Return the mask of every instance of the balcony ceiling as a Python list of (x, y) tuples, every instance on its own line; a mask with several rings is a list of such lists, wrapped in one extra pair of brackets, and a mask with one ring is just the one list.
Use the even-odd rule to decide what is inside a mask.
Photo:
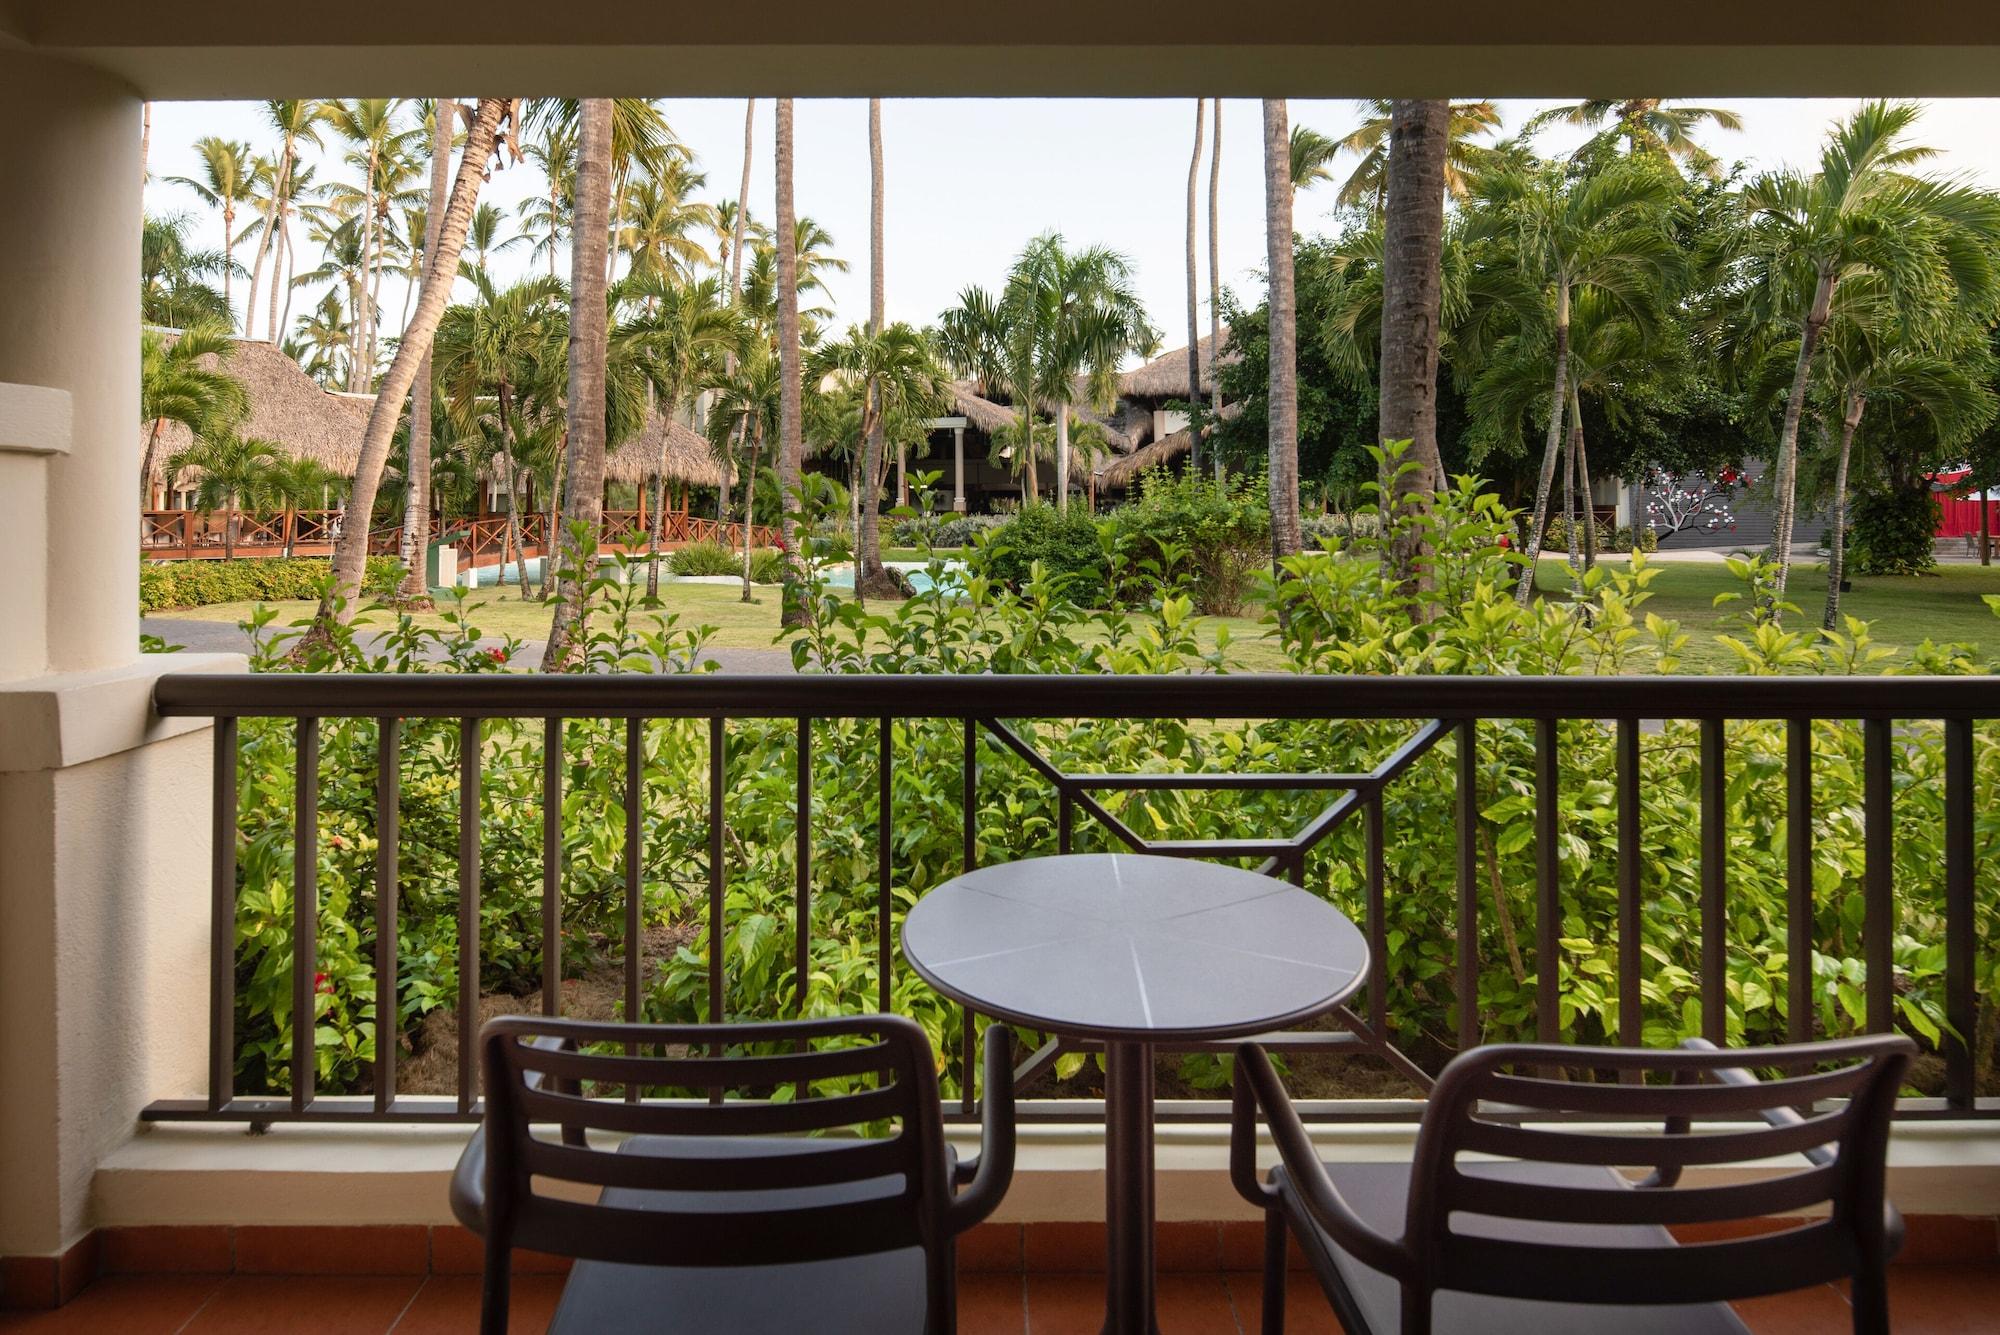
[(362, 0), (334, 8), (249, 0), (164, 4), (156, 0), (0, 0), (0, 48), (27, 46), (120, 74), (151, 99), (197, 98), (509, 91), (523, 94), (901, 96), (1079, 95), (1632, 95), (2000, 95), (2000, 5), (1954, 0), (1820, 0), (1692, 0), (1673, 11), (1570, 0), (1433, 0), (1429, 5), (1329, 4), (1319, 0), (1243, 0), (1224, 6), (1180, 0), (1114, 5), (1074, 0), (1015, 0), (1003, 6), (937, 4), (935, 0), (771, 0), (751, 8), (638, 0), (483, 0), (483, 4), (430, 5)]

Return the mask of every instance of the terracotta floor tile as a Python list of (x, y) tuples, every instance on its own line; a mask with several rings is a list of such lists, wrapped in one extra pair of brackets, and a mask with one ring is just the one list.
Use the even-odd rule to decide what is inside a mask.
[(1021, 1225), (981, 1223), (957, 1238), (956, 1245), (957, 1264), (961, 1273), (992, 1272), (1008, 1272), (1017, 1275), (1023, 1270), (1023, 1231)]
[[(480, 1307), (480, 1279), (466, 1276), (433, 1276), (426, 1281), (393, 1328), (395, 1335), (460, 1335), (477, 1329)], [(567, 1281), (564, 1276), (516, 1275), (512, 1282), (509, 1315), (509, 1335), (544, 1335)]]
[(229, 1226), (136, 1227), (109, 1228), (101, 1231), (104, 1271), (108, 1274), (154, 1274), (177, 1273), (227, 1274), (234, 1268), (233, 1243)]
[(1024, 1280), (1020, 1273), (966, 1273), (959, 1276), (957, 1327), (960, 1335), (1026, 1335), (1027, 1325)]
[(1808, 1289), (1737, 1302), (1734, 1306), (1740, 1317), (1756, 1335), (1820, 1335), (1848, 1330), (1851, 1326), (1851, 1310), (1844, 1297), (1831, 1286), (1822, 1284)]
[(323, 1276), (237, 1276), (227, 1279), (219, 1293), (184, 1327), (188, 1335), (288, 1335), (309, 1330), (316, 1335), (384, 1335), (409, 1305), (424, 1281), (419, 1277)]
[(1240, 1335), (1242, 1328), (1230, 1291), (1220, 1271), (1204, 1273), (1163, 1273), (1158, 1278), (1157, 1300), (1159, 1324), (1163, 1335)]
[[(1290, 1335), (1342, 1335), (1342, 1328), (1316, 1279), (1310, 1273), (1294, 1270), (1287, 1273), (1286, 1332)], [(1261, 1329), (1262, 1311), (1262, 1271), (1231, 1271), (1226, 1277), (1237, 1315), (1244, 1332), (1255, 1332)]]
[(1027, 1225), (1024, 1230), (1024, 1256), (1026, 1269), (1032, 1272), (1053, 1273), (1101, 1272), (1105, 1266), (1106, 1232), (1104, 1223), (1091, 1221), (1041, 1222)]
[(1214, 1222), (1162, 1221), (1156, 1225), (1155, 1234), (1156, 1265), (1160, 1272), (1206, 1272), (1211, 1274), (1221, 1269), (1220, 1227)]
[(1095, 1335), (1102, 1330), (1105, 1312), (1105, 1281), (1102, 1274), (1031, 1273), (1026, 1278), (1028, 1316), (1027, 1335)]
[(221, 1276), (150, 1275), (109, 1277), (96, 1282), (70, 1303), (53, 1311), (0, 1313), (0, 1331), (10, 1335), (67, 1335), (71, 1333), (113, 1331), (120, 1335), (168, 1335), (181, 1329), (226, 1283)]
[(1891, 1319), (1897, 1335), (1988, 1335), (2000, 1326), (2000, 1263), (1979, 1264), (1890, 1266), (1889, 1274)]

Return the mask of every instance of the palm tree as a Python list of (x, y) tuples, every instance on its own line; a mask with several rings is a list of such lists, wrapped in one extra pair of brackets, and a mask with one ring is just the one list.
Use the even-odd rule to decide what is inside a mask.
[(1268, 473), (1274, 569), (1285, 558), (1298, 552), (1302, 544), (1298, 472), (1296, 324), (1292, 214), (1293, 190), (1290, 175), (1290, 142), (1287, 105), (1283, 99), (1265, 99), (1263, 105), (1269, 330)]
[(329, 290), (301, 323), (296, 336), (286, 341), (283, 348), (306, 372), (323, 386), (329, 388), (345, 383), (345, 357), (350, 345), (349, 320), (342, 306), (338, 290)]
[(887, 461), (883, 443), (892, 420), (928, 420), (941, 412), (950, 387), (927, 335), (906, 323), (897, 322), (878, 332), (852, 326), (843, 339), (818, 346), (806, 368), (815, 385), (830, 376), (846, 378), (861, 389), (856, 432), (862, 446), (856, 476), (858, 514), (856, 556), (856, 588), (865, 596), (896, 596), (901, 589), (888, 574), (881, 558), (879, 493), (886, 479)]
[(140, 476), (142, 508), (153, 508), (152, 483), (158, 439), (167, 422), (181, 423), (196, 439), (223, 435), (247, 408), (243, 385), (228, 373), (227, 363), (234, 350), (233, 339), (220, 319), (195, 324), (173, 339), (152, 329), (141, 332), (141, 424), (149, 427)]
[(383, 226), (398, 196), (405, 192), (402, 182), (411, 174), (411, 152), (421, 131), (399, 125), (402, 98), (358, 98), (325, 103), (325, 119), (332, 129), (354, 146), (347, 156), (348, 163), (362, 170), (361, 187), (338, 185), (333, 190), (334, 207), (360, 223), (360, 299), (354, 302), (354, 344), (349, 365), (349, 391), (365, 389), (375, 367), (375, 323), (380, 264), (387, 233)]
[[(1381, 323), (1378, 443), (1409, 441), (1406, 461), (1418, 466), (1411, 471), (1389, 470), (1384, 478), (1398, 507), (1413, 506), (1427, 511), (1429, 498), (1444, 482), (1437, 436), (1436, 395), (1442, 303), (1445, 181), (1450, 145), (1451, 106), (1444, 100), (1395, 100), (1388, 149), (1387, 192), (1384, 206), (1383, 311)], [(1422, 538), (1401, 539), (1392, 555), (1401, 579), (1414, 578)]]
[(257, 282), (268, 254), (272, 257), (272, 321), (274, 325), (280, 256), (273, 254), (273, 244), (283, 224), (286, 208), (293, 195), (300, 141), (321, 145), (318, 129), (324, 114), (323, 104), (313, 99), (269, 99), (263, 103), (266, 120), (279, 136), (279, 150), (272, 164), (269, 198), (251, 271), (252, 276), (244, 324), (246, 334), (254, 328)]
[(316, 616), (316, 630), (323, 639), (332, 619), (349, 617), (361, 584), (374, 505), (401, 407), (415, 379), (417, 364), (428, 352), (449, 297), (459, 255), (500, 124), (511, 103), (505, 98), (481, 98), (468, 126), (449, 203), (440, 225), (436, 258), (428, 267), (414, 314), (398, 345), (370, 412), (359, 453), (349, 501), (349, 515), (333, 559), (333, 583)]
[[(289, 511), (318, 508), (323, 505), (328, 491), (345, 482), (341, 476), (316, 460), (302, 456), (282, 456), (273, 460), (265, 469), (260, 490), (262, 498)], [(295, 552), (298, 526), (295, 519), (286, 525), (283, 555), (289, 559)]]
[(1651, 154), (1659, 159), (1676, 162), (1713, 179), (1721, 174), (1719, 161), (1696, 141), (1694, 134), (1705, 122), (1721, 130), (1740, 132), (1744, 126), (1740, 114), (1724, 108), (1691, 106), (1660, 99), (1594, 99), (1546, 110), (1533, 118), (1523, 130), (1529, 135), (1551, 120), (1595, 131), (1609, 121), (1609, 128), (1578, 150), (1579, 156), (1587, 156), (1593, 144), (1605, 139), (1622, 140), (1629, 155)]
[[(428, 578), (423, 566), (424, 550), (429, 538), (431, 507), (431, 450), (433, 395), (433, 359), (428, 350), (420, 361), (413, 381), (406, 449), (406, 493), (399, 554), (405, 571), (399, 592), (405, 600), (418, 601), (428, 596)], [(428, 266), (436, 252), (438, 229), (449, 201), (449, 159), (458, 104), (451, 97), (432, 98), (428, 113), (432, 132), (429, 191), (422, 232), (422, 261)]]
[(254, 164), (248, 143), (204, 135), (193, 146), (201, 161), (201, 179), (173, 175), (166, 179), (192, 189), (205, 204), (220, 210), (223, 228), (223, 301), (228, 310), (230, 331), (236, 329), (231, 291), (231, 280), (234, 269), (235, 220), (237, 207), (252, 198)]
[(1881, 276), (1893, 301), (1938, 284), (1972, 295), (1990, 291), (1997, 281), (1991, 249), (2000, 242), (2000, 199), (1950, 179), (1909, 174), (1905, 169), (1929, 159), (1935, 150), (1907, 143), (1906, 135), (1922, 113), (1916, 103), (1868, 102), (1830, 132), (1817, 173), (1773, 172), (1746, 185), (1742, 198), (1750, 216), (1746, 240), (1749, 268), (1744, 316), (1766, 323), (1794, 325), (1798, 330), (1795, 368), (1780, 430), (1773, 482), (1777, 502), (1772, 551), (1778, 566), (1772, 600), (1782, 596), (1789, 571), (1797, 485), (1798, 435), (1812, 363), (1841, 283), (1870, 271)]
[[(767, 441), (777, 435), (781, 391), (778, 359), (766, 340), (754, 340), (735, 367), (710, 384), (716, 395), (708, 420), (709, 440), (728, 468), (734, 466), (743, 478), (745, 499), (742, 539), (742, 602), (752, 602), (752, 529), (755, 516), (754, 495), (762, 451)], [(731, 453), (731, 442), (737, 443), (747, 455)]]
[(468, 231), (465, 247), (471, 258), (461, 261), (461, 276), (478, 280), (487, 276), (491, 258), (530, 242), (524, 233), (502, 238), (502, 232), (506, 225), (506, 215), (503, 210), (488, 202), (481, 203), (475, 211)]
[(807, 614), (800, 585), (798, 535), (790, 515), (802, 499), (803, 470), (801, 328), (799, 305), (802, 239), (794, 198), (794, 115), (792, 98), (776, 99), (775, 151), (775, 235), (781, 240), (792, 239), (794, 244), (776, 246), (776, 321), (779, 379), (777, 474), (784, 505), (781, 526), (786, 548), (786, 575), (781, 624), (788, 626), (803, 624)]
[[(606, 438), (605, 403), (608, 352), (607, 265), (613, 149), (613, 110), (611, 98), (582, 99), (579, 115), (575, 228), (573, 237), (568, 369), (568, 436), (565, 527), (595, 535), (601, 529)], [(554, 672), (568, 666), (587, 630), (589, 585), (597, 572), (564, 562), (541, 669)], [(558, 540), (550, 534), (551, 560)]]
[[(725, 366), (728, 357), (741, 351), (746, 341), (746, 329), (737, 311), (727, 303), (720, 283), (713, 276), (693, 283), (675, 281), (669, 274), (655, 271), (636, 281), (634, 289), (646, 308), (636, 321), (651, 385), (658, 397), (654, 410), (671, 423), (681, 407)], [(663, 532), (665, 506), (661, 488), (667, 465), (667, 439), (663, 432), (660, 460), (653, 477), (653, 500), (647, 539), (649, 595), (658, 595), (658, 551)]]
[(1547, 432), (1516, 598), (1525, 606), (1531, 597), (1561, 442), (1562, 424), (1570, 393), (1569, 363), (1572, 304), (1580, 290), (1594, 289), (1636, 319), (1650, 314), (1654, 300), (1682, 260), (1667, 220), (1675, 197), (1674, 177), (1646, 162), (1620, 162), (1578, 179), (1556, 164), (1523, 171), (1508, 166), (1482, 179), (1481, 237), (1501, 242), (1504, 257), (1499, 261), (1533, 298), (1525, 317), (1549, 329), (1552, 373)]
[(531, 254), (546, 260), (549, 278), (555, 278), (558, 253), (573, 229), (575, 164), (577, 130), (574, 123), (545, 117), (535, 125), (536, 137), (524, 144), (520, 155), (538, 168), (549, 185), (547, 196), (523, 200), (519, 212), (524, 232), (537, 235)]
[(201, 440), (168, 458), (167, 475), (173, 479), (190, 470), (199, 472), (196, 491), (199, 509), (225, 509), (224, 558), (233, 560), (238, 528), (236, 513), (240, 505), (255, 503), (265, 497), (271, 471), (283, 456), (282, 448), (272, 442), (229, 433)]
[[(1198, 472), (1200, 467), (1201, 413), (1199, 294), (1197, 251), (1197, 209), (1199, 174), (1202, 157), (1206, 100), (1197, 98), (1193, 147), (1188, 175), (1186, 213), (1186, 300), (1188, 340), (1188, 427), (1190, 434), (1189, 469)], [(1211, 356), (1220, 351), (1219, 347), (1212, 350)]]
[[(1389, 190), (1389, 158), (1395, 103), (1387, 98), (1361, 101), (1364, 120), (1335, 144), (1338, 150), (1356, 153), (1360, 158), (1336, 197), (1336, 205), (1345, 208), (1368, 203), (1379, 212)], [(1443, 179), (1445, 192), (1460, 202), (1471, 196), (1473, 177), (1493, 163), (1492, 149), (1470, 142), (1499, 128), (1500, 113), (1491, 101), (1451, 103), (1447, 125), (1447, 148)]]
[[(1009, 397), (1024, 424), (1035, 417), (1035, 310), (1021, 303), (1000, 299), (977, 285), (962, 289), (956, 305), (940, 315), (937, 345), (943, 360), (954, 373), (972, 380), (983, 397)], [(1025, 500), (1039, 497), (1036, 450), (1025, 446), (1011, 455), (1016, 474), (1024, 474)]]
[(1823, 338), (1818, 379), (1840, 427), (1830, 523), (1831, 537), (1822, 627), (1830, 631), (1838, 629), (1841, 586), (1845, 573), (1850, 461), (1856, 436), (1870, 403), (1911, 407), (1927, 420), (1939, 447), (1948, 449), (1966, 442), (1996, 419), (1996, 402), (1985, 330), (1963, 310), (1945, 308), (1924, 313), (1933, 332), (1927, 337), (1917, 322), (1900, 317), (1881, 282), (1865, 277), (1851, 281), (1834, 311)]
[(218, 323), (226, 334), (230, 323), (230, 307), (222, 292), (210, 285), (208, 279), (226, 274), (232, 266), (222, 252), (196, 250), (188, 243), (192, 219), (184, 213), (145, 217), (142, 228), (140, 309), (142, 323), (172, 328), (186, 328), (203, 323)]
[[(1222, 99), (1213, 98), (1213, 143), (1210, 167), (1208, 200), (1209, 280), (1211, 356), (1218, 359), (1222, 353), (1221, 298), (1219, 244), (1219, 220), (1220, 170), (1222, 159)], [(1212, 376), (1210, 413), (1212, 421), (1220, 422), (1222, 406), (1220, 373)], [(1217, 478), (1221, 478), (1221, 460), (1218, 453), (1215, 465)]]
[[(878, 499), (879, 475), (885, 455), (885, 387), (881, 379), (882, 368), (874, 357), (862, 358), (858, 367), (863, 377), (865, 398), (861, 433), (864, 442), (860, 467), (856, 469), (856, 539), (855, 586), (857, 599), (871, 595), (892, 596), (900, 590), (883, 569), (880, 553)], [(882, 348), (885, 322), (885, 190), (880, 98), (870, 98), (868, 112), (871, 191), (870, 253), (871, 257), (870, 315), (868, 333), (872, 348)], [(929, 346), (924, 344), (925, 360), (929, 361)]]
[(1294, 191), (1305, 190), (1332, 179), (1331, 164), (1343, 147), (1338, 142), (1302, 124), (1292, 126), (1290, 134), (1290, 180)]
[(1052, 406), (1057, 428), (1056, 461), (1058, 509), (1067, 507), (1070, 458), (1070, 411), (1081, 391), (1101, 408), (1108, 408), (1115, 395), (1118, 364), (1128, 352), (1151, 344), (1156, 336), (1147, 321), (1125, 256), (1100, 245), (1068, 251), (1060, 234), (1050, 232), (1031, 241), (1014, 264), (1003, 299), (1030, 330), (1034, 362), (1033, 394), (1019, 403), (1046, 402)]
[(636, 279), (660, 278), (690, 282), (697, 267), (708, 268), (715, 261), (698, 237), (716, 226), (715, 206), (691, 198), (705, 182), (704, 176), (678, 160), (661, 173), (634, 180), (626, 187), (616, 245), (629, 259), (629, 275)]

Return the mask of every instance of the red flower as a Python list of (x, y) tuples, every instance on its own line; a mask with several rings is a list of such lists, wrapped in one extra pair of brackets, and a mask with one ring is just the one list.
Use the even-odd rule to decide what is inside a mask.
[(1512, 545), (1510, 536), (1505, 534), (1501, 534), (1498, 539), (1498, 545), (1503, 550), (1510, 550)]
[(505, 665), (507, 661), (507, 654), (504, 648), (494, 647), (486, 651), (492, 662), (497, 665)]
[(323, 972), (316, 972), (314, 978), (314, 989), (316, 993), (333, 994), (334, 988), (329, 975)]

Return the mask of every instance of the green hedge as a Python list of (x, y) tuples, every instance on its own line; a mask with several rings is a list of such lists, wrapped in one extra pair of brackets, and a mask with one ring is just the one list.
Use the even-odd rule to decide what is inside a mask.
[[(330, 576), (330, 560), (323, 558), (246, 558), (234, 560), (142, 561), (140, 573), (140, 611), (149, 612), (241, 601), (269, 601), (315, 599)], [(392, 594), (402, 577), (402, 564), (392, 557), (369, 557), (363, 590), (370, 595)]]

